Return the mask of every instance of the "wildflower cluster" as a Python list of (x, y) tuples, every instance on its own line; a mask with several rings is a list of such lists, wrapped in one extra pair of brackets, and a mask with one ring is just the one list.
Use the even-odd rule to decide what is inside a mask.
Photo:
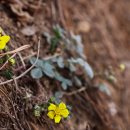
[(54, 119), (55, 123), (59, 123), (61, 121), (62, 117), (65, 118), (67, 118), (69, 114), (69, 110), (67, 109), (66, 104), (65, 105), (62, 101), (60, 104), (56, 105), (52, 103), (50, 104), (48, 108), (48, 112), (47, 116), (51, 119)]
[(60, 123), (60, 122), (64, 117), (65, 119), (69, 117), (71, 109), (70, 110), (69, 106), (65, 106), (67, 105), (61, 101), (62, 102), (57, 103), (53, 102), (53, 103), (49, 101), (48, 102), (40, 105), (36, 104), (38, 105), (35, 105), (34, 110), (33, 112), (35, 117), (40, 117), (43, 112), (44, 112), (46, 113), (47, 111), (47, 115), (50, 119), (54, 120), (55, 123)]

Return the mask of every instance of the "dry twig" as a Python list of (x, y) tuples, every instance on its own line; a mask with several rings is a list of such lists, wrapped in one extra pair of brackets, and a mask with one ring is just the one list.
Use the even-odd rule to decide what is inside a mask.
[(17, 53), (23, 65), (24, 69), (26, 68), (25, 62), (24, 61), (20, 52)]
[(83, 87), (79, 89), (69, 93), (65, 92), (64, 91), (63, 95), (70, 96), (71, 96), (84, 91), (88, 88), (87, 87)]
[(0, 54), (0, 56), (4, 56), (8, 54), (11, 54), (19, 52), (24, 50), (30, 48), (30, 45), (26, 45), (22, 46), (12, 51), (11, 51), (4, 53)]

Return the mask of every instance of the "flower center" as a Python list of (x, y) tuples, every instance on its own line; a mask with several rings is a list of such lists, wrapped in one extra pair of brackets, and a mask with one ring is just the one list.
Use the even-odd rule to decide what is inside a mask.
[(60, 115), (60, 109), (57, 107), (55, 111), (55, 113), (56, 115)]

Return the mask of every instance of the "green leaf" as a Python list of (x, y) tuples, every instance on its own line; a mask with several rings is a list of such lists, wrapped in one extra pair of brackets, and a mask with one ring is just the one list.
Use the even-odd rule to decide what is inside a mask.
[(71, 105), (67, 105), (67, 109), (71, 111), (72, 110), (72, 106)]
[(68, 79), (67, 79), (57, 72), (55, 72), (55, 79), (56, 79), (61, 82), (63, 83), (63, 82), (69, 86), (72, 86), (72, 81)]
[(73, 63), (69, 63), (69, 68), (71, 72), (75, 72), (76, 70), (76, 68)]
[(63, 96), (63, 92), (59, 91), (55, 92), (55, 97), (58, 98), (62, 98)]
[(54, 30), (55, 36), (58, 40), (59, 39), (61, 38), (61, 34), (58, 28), (56, 28)]
[(75, 35), (72, 33), (71, 32), (71, 37), (74, 41), (76, 45), (75, 44), (75, 49), (76, 51), (79, 55), (80, 56), (83, 58), (86, 58), (86, 56), (85, 56), (83, 51), (84, 45), (83, 47), (82, 39), (80, 35)]
[(54, 102), (58, 105), (61, 101), (61, 99), (59, 98), (55, 98), (55, 101)]
[(51, 103), (55, 101), (55, 97), (53, 95), (48, 101), (48, 103)]
[(61, 82), (65, 79), (57, 72), (55, 72), (55, 79)]
[(48, 102), (49, 103), (54, 103), (58, 105), (61, 101), (60, 98), (58, 98), (54, 96), (50, 98)]
[(111, 95), (111, 93), (108, 87), (104, 84), (100, 84), (99, 86), (99, 90), (105, 93), (109, 96)]
[(13, 72), (9, 69), (5, 70), (2, 74), (4, 76), (8, 79), (12, 79), (13, 75)]
[(61, 57), (55, 57), (50, 60), (54, 63), (58, 63), (57, 64), (59, 68), (64, 68), (65, 64), (64, 66), (64, 61), (63, 57), (59, 56)]
[(59, 39), (61, 39), (63, 35), (64, 31), (59, 25), (55, 25), (54, 27), (53, 25), (53, 29), (55, 36)]
[(54, 70), (54, 66), (52, 66), (49, 62), (45, 62), (43, 66), (42, 65), (42, 70), (44, 73), (45, 74), (49, 77), (52, 78), (54, 78), (55, 74)]
[(90, 65), (86, 62), (84, 64), (84, 68), (86, 72), (87, 75), (91, 78), (95, 77), (94, 76), (94, 73)]
[(82, 86), (82, 83), (80, 79), (76, 76), (74, 78), (74, 83), (78, 86)]
[(68, 86), (72, 86), (72, 81), (68, 79), (64, 79), (64, 81)]
[[(44, 63), (43, 60), (38, 59), (35, 65), (35, 67), (42, 67)], [(32, 57), (30, 60), (30, 63), (33, 65), (35, 63), (36, 59), (36, 57)]]
[(64, 90), (68, 90), (66, 89), (70, 86), (72, 86), (72, 81), (68, 79), (66, 79), (64, 78), (61, 85)]
[(61, 85), (64, 90), (67, 90), (68, 87), (66, 83), (64, 82), (63, 81)]
[(82, 58), (78, 58), (76, 59), (72, 58), (68, 60), (71, 64), (72, 63), (78, 64), (82, 66), (84, 66), (84, 60)]
[(51, 40), (51, 45), (49, 50), (51, 51), (49, 52), (53, 52), (51, 53), (55, 52), (57, 47), (59, 43), (59, 39), (55, 38), (57, 37), (52, 37)]
[(94, 73), (90, 65), (84, 60), (80, 58), (75, 59), (73, 58), (72, 58), (68, 60), (70, 63), (73, 63), (81, 65), (84, 69), (86, 74), (91, 78), (95, 77), (94, 76)]
[(43, 72), (42, 72), (41, 68), (35, 68), (31, 70), (31, 75), (34, 79), (38, 79), (42, 77), (43, 76)]
[(57, 63), (60, 68), (64, 68), (64, 59), (62, 57), (58, 57), (57, 59)]

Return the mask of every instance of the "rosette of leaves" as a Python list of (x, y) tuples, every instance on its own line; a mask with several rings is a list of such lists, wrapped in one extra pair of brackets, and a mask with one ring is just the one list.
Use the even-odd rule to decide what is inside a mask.
[[(52, 103), (57, 105), (61, 103), (63, 101), (61, 99), (63, 95), (63, 93), (59, 91), (58, 91), (53, 95), (55, 96), (53, 96), (46, 102), (42, 104), (36, 104), (34, 107), (33, 111), (33, 115), (36, 117), (40, 117), (43, 112), (47, 112), (48, 110), (49, 105)], [(68, 105), (66, 105), (67, 109), (71, 112), (72, 108), (72, 106)]]
[[(53, 27), (53, 33), (51, 36), (48, 32), (44, 33), (44, 37), (45, 35), (50, 46), (50, 47), (49, 51), (54, 53), (57, 47), (61, 47), (62, 53), (63, 55), (51, 58), (52, 59), (46, 60), (41, 60), (39, 59), (36, 64), (34, 69), (31, 70), (31, 76), (36, 79), (38, 79), (44, 76), (45, 75), (49, 77), (59, 81), (61, 84), (62, 88), (66, 90), (68, 87), (73, 85), (73, 83), (77, 85), (78, 86), (82, 86), (82, 83), (80, 79), (75, 73), (77, 70), (77, 65), (78, 65), (83, 69), (85, 74), (92, 78), (94, 77), (94, 73), (91, 67), (86, 60), (83, 49), (82, 39), (80, 35), (75, 35), (72, 33), (68, 33), (58, 25), (57, 25)], [(62, 70), (64, 70), (67, 68), (69, 72), (67, 73), (72, 76), (70, 78), (66, 78), (63, 76), (62, 75)], [(33, 58), (30, 60), (31, 64), (35, 64), (34, 63), (36, 59), (37, 58)], [(63, 46), (58, 46), (60, 45), (62, 45)]]
[[(82, 39), (80, 35), (75, 35), (71, 32), (72, 33), (68, 33), (58, 25), (54, 26), (53, 29), (54, 35), (52, 36), (48, 33), (43, 34), (47, 37), (47, 39), (48, 43), (52, 45), (51, 38), (52, 40), (54, 36), (56, 40), (57, 38), (57, 41), (64, 41), (59, 43), (65, 44), (64, 45), (64, 47), (71, 53), (73, 53), (74, 57), (77, 57), (75, 58), (73, 58), (73, 55), (71, 59), (68, 59), (70, 71), (75, 71), (76, 69), (74, 65), (74, 64), (78, 64), (82, 66), (84, 69), (87, 75), (91, 78), (93, 78), (94, 74), (92, 69), (91, 67), (85, 59), (86, 57), (83, 50), (84, 46), (83, 47)], [(60, 66), (58, 67), (63, 67), (65, 66), (61, 63), (63, 63), (63, 59), (64, 58), (60, 57), (55, 60), (58, 64), (58, 65), (62, 65)], [(75, 52), (77, 55), (75, 56)]]

